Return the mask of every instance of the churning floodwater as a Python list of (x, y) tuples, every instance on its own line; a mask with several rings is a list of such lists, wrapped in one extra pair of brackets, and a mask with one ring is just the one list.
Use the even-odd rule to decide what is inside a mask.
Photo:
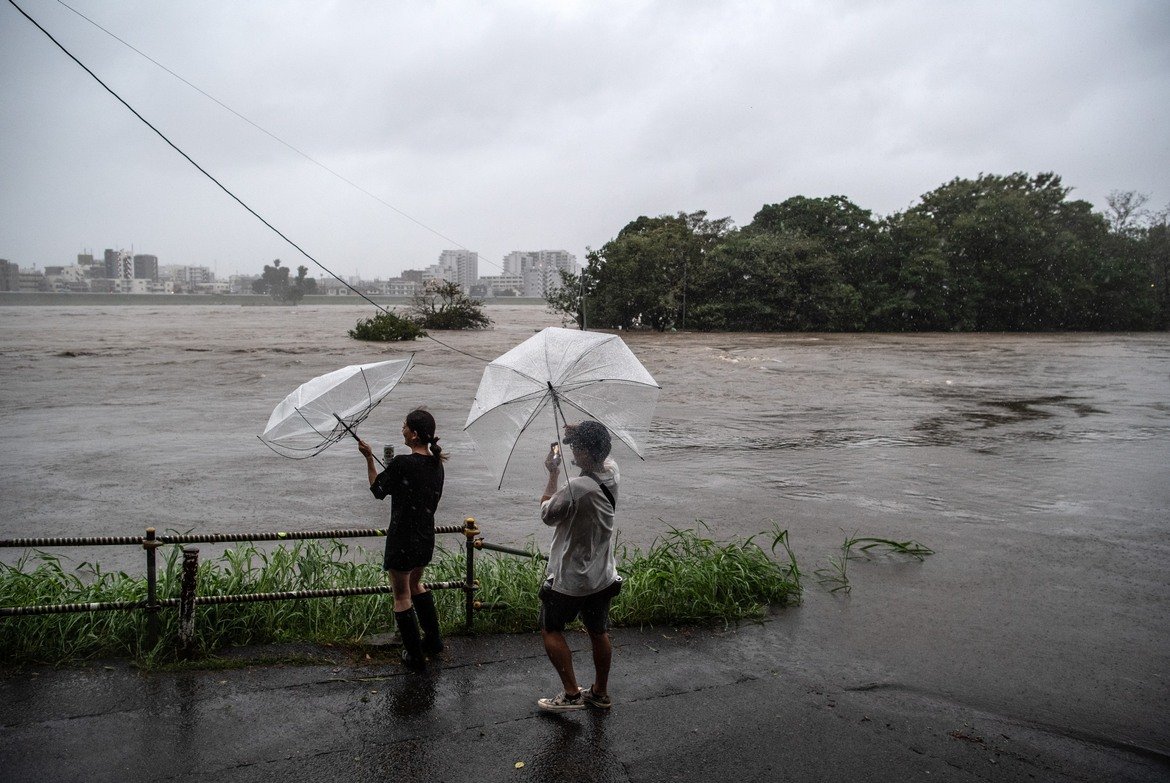
[[(703, 520), (716, 538), (787, 528), (806, 580), (806, 601), (775, 619), (790, 626), (793, 649), (823, 668), (824, 675), (921, 690), (993, 711), (1166, 752), (1170, 631), (1170, 335), (1162, 334), (957, 335), (629, 334), (622, 336), (663, 387), (644, 462), (623, 460), (621, 540), (642, 547), (666, 530)], [(342, 366), (415, 351), (416, 366), (360, 430), (373, 444), (399, 443), (399, 424), (410, 407), (424, 403), (435, 414), (450, 461), (439, 518), (446, 525), (474, 515), (491, 542), (548, 546), (535, 512), (544, 477), (539, 465), (512, 467), (505, 488), (497, 491), (461, 429), (485, 363), (429, 341), (387, 345), (354, 342), (344, 332), (373, 308), (347, 304), (297, 307), (184, 306), (0, 307), (0, 428), (0, 537), (140, 534), (142, 530), (269, 531), (382, 525), (388, 510), (368, 494), (362, 460), (350, 441), (302, 462), (279, 458), (256, 439), (274, 405), (299, 383)], [(918, 540), (938, 552), (923, 563), (883, 560), (850, 562), (851, 595), (829, 594), (813, 576), (848, 534)], [(461, 350), (489, 360), (559, 319), (538, 305), (493, 305), (491, 331), (436, 335)], [(140, 572), (141, 552), (111, 549), (64, 554)]]

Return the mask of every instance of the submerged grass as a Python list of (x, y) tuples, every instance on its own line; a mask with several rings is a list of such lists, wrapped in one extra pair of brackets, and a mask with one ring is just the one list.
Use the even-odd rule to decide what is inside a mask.
[[(847, 593), (851, 592), (851, 584), (848, 577), (848, 562), (863, 557), (868, 558), (874, 553), (889, 555), (904, 555), (921, 562), (925, 557), (935, 552), (914, 540), (904, 541), (872, 537), (859, 537), (854, 535), (846, 537), (840, 549), (840, 555), (827, 557), (827, 566), (813, 571), (820, 584), (828, 588), (831, 593), (842, 592)], [(862, 554), (854, 554), (854, 549)]]
[[(719, 543), (701, 522), (692, 530), (672, 529), (644, 551), (619, 544), (617, 556), (624, 587), (612, 606), (612, 622), (618, 626), (721, 624), (764, 615), (770, 606), (799, 600), (802, 578), (786, 532), (773, 527), (767, 551), (752, 538)], [(235, 646), (299, 641), (346, 643), (392, 629), (392, 598), (388, 595), (204, 605), (195, 609), (199, 648), (207, 655)], [(0, 661), (11, 663), (58, 663), (104, 657), (128, 657), (151, 667), (174, 661), (178, 621), (176, 609), (159, 611), (160, 643), (148, 650), (144, 611), (111, 611), (15, 617), (0, 619)], [(340, 541), (300, 541), (268, 551), (245, 543), (199, 565), (198, 593), (202, 595), (232, 594), (379, 585), (385, 582), (379, 555), (359, 548), (354, 554)], [(54, 556), (34, 551), (12, 566), (0, 564), (0, 606), (144, 600), (146, 579), (84, 563), (71, 572)], [(535, 631), (538, 606), (537, 591), (545, 575), (545, 563), (534, 554), (528, 558), (481, 552), (476, 556), (477, 599), (488, 607), (476, 615), (475, 632)], [(463, 632), (463, 591), (445, 590), (434, 593), (446, 634)], [(428, 581), (462, 580), (465, 567), (463, 553), (439, 549), (427, 573)], [(159, 598), (177, 597), (180, 581), (181, 561), (179, 547), (171, 547), (159, 572)]]

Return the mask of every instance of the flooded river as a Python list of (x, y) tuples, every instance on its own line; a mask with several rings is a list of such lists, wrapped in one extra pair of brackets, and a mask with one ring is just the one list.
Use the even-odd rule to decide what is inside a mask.
[[(664, 530), (704, 520), (717, 538), (786, 527), (806, 577), (806, 599), (774, 620), (789, 627), (792, 653), (820, 667), (827, 679), (913, 689), (1078, 734), (1170, 753), (1165, 716), (1170, 709), (1170, 339), (1169, 335), (770, 335), (637, 333), (623, 336), (663, 388), (644, 463), (623, 461), (621, 532), (626, 543), (645, 546)], [(450, 460), (440, 518), (447, 525), (473, 514), (492, 542), (548, 544), (535, 512), (543, 478), (539, 465), (517, 470), (503, 490), (496, 490), (461, 429), (485, 363), (424, 339), (407, 346), (354, 343), (344, 332), (372, 311), (368, 304), (289, 307), (224, 306), (0, 307), (0, 428), (0, 536), (137, 535), (143, 530), (268, 531), (381, 525), (387, 510), (366, 491), (363, 461), (347, 441), (310, 460), (288, 461), (267, 450), (256, 438), (275, 404), (305, 379), (347, 365), (415, 351), (417, 366), (361, 428), (368, 441), (397, 443), (400, 419), (412, 406), (425, 403), (436, 416)], [(917, 540), (938, 552), (923, 563), (851, 562), (852, 594), (829, 594), (812, 576), (849, 534)], [(437, 333), (445, 343), (490, 360), (558, 318), (537, 305), (489, 306), (495, 327), (482, 333)], [(138, 572), (142, 553), (111, 548), (100, 553), (104, 565)]]

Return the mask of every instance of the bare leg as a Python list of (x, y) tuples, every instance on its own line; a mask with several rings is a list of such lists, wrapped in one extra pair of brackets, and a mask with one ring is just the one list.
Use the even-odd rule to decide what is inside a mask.
[(403, 571), (389, 570), (393, 592), (394, 602), (393, 608), (395, 612), (400, 612), (409, 610), (412, 606), (411, 595), (411, 586), (410, 581), (413, 571)]
[(572, 659), (572, 653), (562, 632), (542, 630), (542, 636), (546, 653), (561, 679), (564, 691), (567, 695), (574, 696), (581, 691), (575, 678)]
[(595, 670), (595, 678), (592, 687), (593, 693), (602, 696), (608, 694), (608, 677), (611, 665), (612, 653), (612, 646), (608, 632), (596, 633), (589, 631), (592, 648), (593, 659)]
[(428, 591), (422, 584), (422, 579), (425, 567), (419, 567), (409, 571), (409, 594), (414, 596)]

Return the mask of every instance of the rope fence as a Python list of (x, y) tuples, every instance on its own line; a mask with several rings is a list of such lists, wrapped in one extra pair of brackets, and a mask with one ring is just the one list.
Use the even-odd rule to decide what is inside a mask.
[[(392, 594), (392, 586), (386, 585), (223, 595), (197, 595), (198, 549), (184, 546), (181, 590), (178, 598), (158, 599), (157, 550), (160, 546), (207, 543), (312, 540), (387, 536), (387, 528), (363, 528), (334, 530), (255, 533), (217, 533), (156, 535), (155, 528), (147, 528), (144, 536), (49, 537), (0, 539), (0, 548), (28, 548), (94, 546), (140, 546), (146, 551), (147, 598), (135, 601), (56, 604), (0, 608), (0, 618), (37, 615), (113, 611), (146, 611), (148, 620), (148, 645), (153, 646), (158, 640), (158, 613), (163, 608), (179, 607), (179, 647), (185, 654), (192, 651), (195, 639), (194, 610), (196, 606), (209, 605)], [(435, 534), (461, 534), (465, 537), (466, 565), (464, 579), (423, 583), (428, 590), (463, 590), (465, 598), (465, 628), (472, 631), (476, 609), (491, 608), (474, 599), (480, 584), (475, 580), (475, 551), (485, 549), (523, 557), (545, 557), (525, 550), (484, 542), (474, 517), (467, 517), (461, 525), (435, 526)]]

